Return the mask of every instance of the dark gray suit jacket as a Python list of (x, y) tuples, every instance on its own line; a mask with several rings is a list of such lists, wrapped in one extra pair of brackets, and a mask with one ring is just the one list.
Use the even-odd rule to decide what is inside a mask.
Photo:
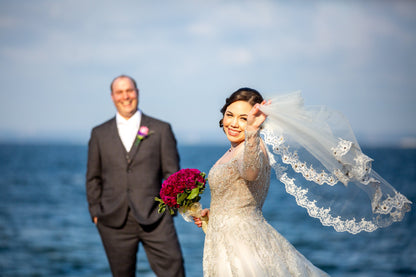
[(125, 221), (129, 207), (139, 224), (149, 225), (158, 221), (164, 215), (157, 212), (158, 204), (153, 198), (159, 195), (162, 180), (179, 170), (179, 157), (176, 145), (176, 140), (169, 124), (142, 114), (141, 126), (147, 126), (150, 131), (150, 135), (140, 142), (138, 146), (133, 145), (129, 153), (125, 150), (118, 133), (115, 117), (93, 129), (89, 143), (86, 183), (87, 197), (91, 217), (97, 217), (100, 222), (111, 227), (120, 227)]

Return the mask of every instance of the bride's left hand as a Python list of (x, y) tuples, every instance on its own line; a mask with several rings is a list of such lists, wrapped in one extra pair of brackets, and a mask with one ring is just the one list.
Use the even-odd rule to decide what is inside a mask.
[(247, 122), (247, 130), (250, 131), (254, 131), (258, 130), (267, 117), (267, 115), (263, 113), (260, 109), (260, 106), (268, 105), (272, 102), (270, 100), (266, 102), (265, 100), (260, 104), (255, 104), (252, 108), (248, 115)]

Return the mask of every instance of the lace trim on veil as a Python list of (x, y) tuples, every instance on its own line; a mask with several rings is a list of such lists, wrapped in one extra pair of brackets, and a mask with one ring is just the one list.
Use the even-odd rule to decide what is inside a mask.
[(295, 185), (294, 179), (288, 177), (285, 173), (280, 179), (285, 185), (286, 191), (293, 196), (294, 196), (298, 205), (307, 209), (308, 213), (311, 217), (318, 218), (324, 226), (332, 226), (338, 232), (342, 232), (347, 231), (353, 234), (356, 234), (362, 231), (372, 232), (378, 228), (375, 224), (370, 221), (362, 219), (358, 223), (355, 219), (345, 220), (341, 220), (339, 216), (335, 217), (330, 214), (331, 210), (330, 208), (325, 208), (316, 206), (315, 201), (310, 201), (306, 195), (308, 191), (307, 189), (302, 189)]
[[(280, 96), (276, 99), (272, 100), (272, 104), (261, 109), (269, 116), (261, 133), (264, 141), (269, 148), (270, 162), (276, 173), (276, 177), (284, 184), (287, 192), (294, 196), (298, 205), (307, 209), (309, 215), (319, 219), (324, 226), (332, 226), (336, 231), (341, 232), (345, 231), (356, 234), (362, 231), (371, 232), (381, 227), (385, 227), (396, 221), (401, 221), (406, 212), (410, 211), (410, 201), (403, 195), (398, 192), (386, 181), (373, 170), (371, 166), (372, 159), (363, 154), (347, 121), (340, 114), (321, 107), (311, 109), (304, 107), (300, 92)], [(280, 165), (277, 160), (289, 166), (294, 178), (288, 176), (288, 168)]]

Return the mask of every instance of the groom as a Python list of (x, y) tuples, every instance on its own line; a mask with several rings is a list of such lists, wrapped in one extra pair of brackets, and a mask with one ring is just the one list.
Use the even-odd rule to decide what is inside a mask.
[(86, 179), (86, 187), (89, 210), (92, 220), (96, 224), (104, 246), (113, 276), (135, 276), (136, 266), (136, 255), (141, 241), (151, 267), (157, 276), (184, 276), (183, 260), (179, 243), (172, 218), (168, 213), (158, 214), (157, 203), (153, 198), (159, 194), (162, 180), (179, 170), (179, 157), (176, 146), (176, 140), (169, 124), (145, 115), (138, 108), (139, 91), (135, 82), (130, 76), (122, 75), (115, 78), (111, 84), (111, 96), (117, 111), (116, 116), (108, 121), (94, 128), (91, 133), (88, 150), (88, 159)]

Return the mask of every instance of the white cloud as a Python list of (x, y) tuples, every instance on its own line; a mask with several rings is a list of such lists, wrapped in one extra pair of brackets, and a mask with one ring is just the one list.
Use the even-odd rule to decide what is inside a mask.
[(242, 48), (230, 48), (226, 49), (222, 49), (220, 52), (219, 57), (221, 63), (226, 65), (229, 64), (235, 66), (242, 66), (250, 64), (253, 60), (252, 54), (251, 53), (248, 49)]

